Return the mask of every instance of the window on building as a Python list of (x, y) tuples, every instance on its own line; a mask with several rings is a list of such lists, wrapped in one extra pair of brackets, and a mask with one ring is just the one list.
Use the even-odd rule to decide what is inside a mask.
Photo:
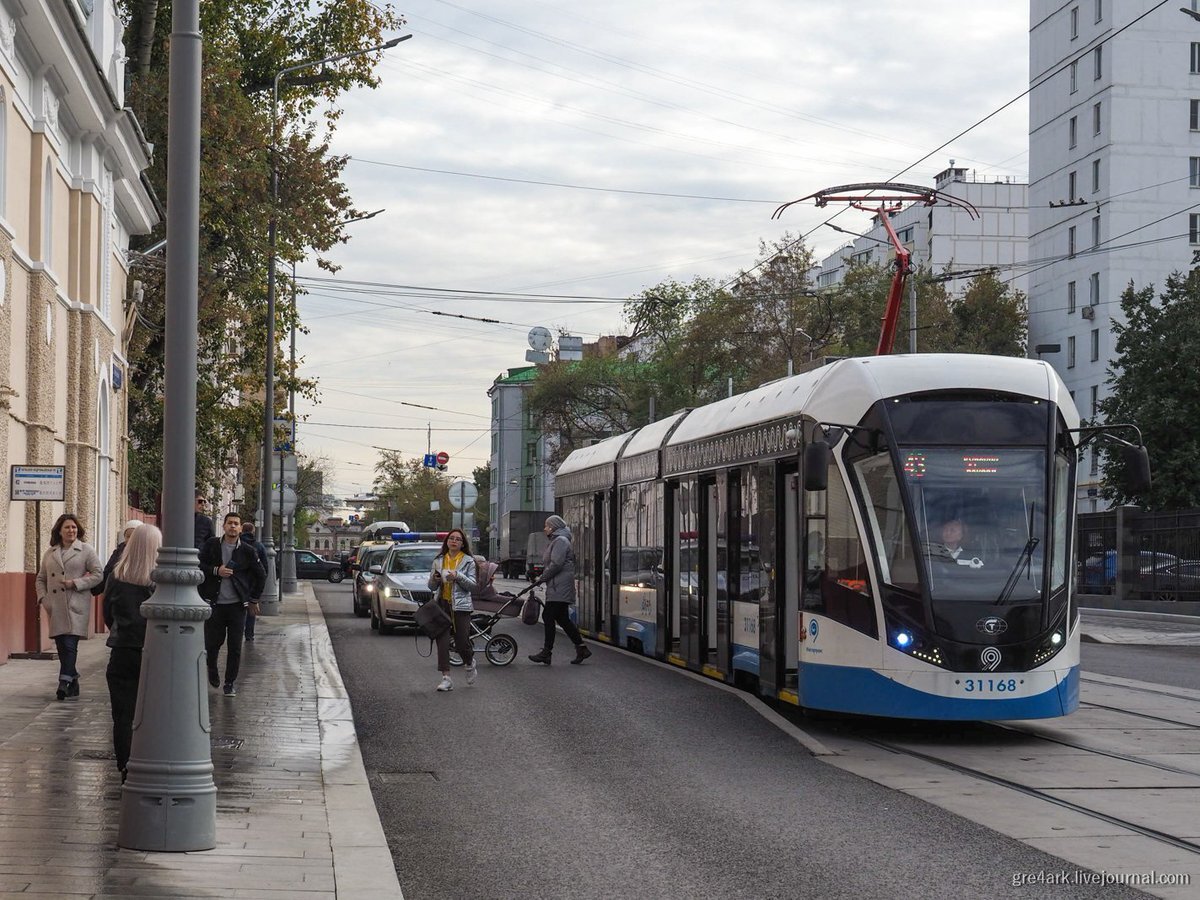
[(1073, 257), (1076, 251), (1076, 227), (1071, 225), (1068, 229), (1068, 256)]
[(1090, 414), (1093, 418), (1098, 414), (1098, 385), (1093, 385), (1090, 389)]
[(1092, 161), (1092, 192), (1095, 193), (1099, 192), (1100, 186), (1100, 160), (1099, 159)]
[(47, 158), (44, 172), (42, 222), (42, 246), (41, 258), (48, 268), (52, 266), (52, 246), (54, 233), (53, 212), (53, 192), (54, 170), (52, 161)]
[(1094, 58), (1094, 80), (1100, 80), (1102, 76), (1102, 56), (1103, 46), (1099, 46), (1095, 48), (1093, 56)]
[(1069, 10), (1070, 39), (1075, 40), (1078, 36), (1078, 32), (1079, 10), (1077, 6)]
[(538, 461), (537, 458), (537, 442), (528, 442), (526, 445), (526, 463), (529, 465), (536, 465)]
[(1069, 81), (1070, 93), (1075, 93), (1078, 88), (1078, 65), (1077, 61), (1074, 61), (1069, 64)]
[(1092, 112), (1093, 128), (1093, 134), (1098, 136), (1101, 132), (1101, 103), (1099, 102), (1093, 104)]
[(1068, 313), (1073, 314), (1076, 310), (1077, 300), (1076, 281), (1070, 281), (1067, 285), (1067, 297)]
[(1099, 273), (1095, 272), (1090, 275), (1089, 280), (1089, 305), (1096, 306), (1099, 304)]
[(1103, 18), (1103, 0), (1095, 0), (1095, 22), (1100, 23)]
[(527, 503), (532, 503), (534, 499), (534, 480), (533, 476), (526, 476), (524, 483), (524, 501)]
[(1090, 474), (1094, 476), (1099, 474), (1099, 469), (1100, 453), (1098, 449), (1093, 449), (1091, 453), (1091, 459)]
[[(4, 218), (6, 206), (5, 202), (7, 157), (7, 107), (4, 102), (0, 102), (0, 218)], [(0, 294), (0, 305), (3, 305), (3, 296)]]
[(1193, 74), (1200, 74), (1200, 42), (1192, 42), (1190, 45), (1190, 72)]
[(1196, 131), (1200, 130), (1200, 100), (1194, 99), (1189, 100), (1190, 107), (1189, 126), (1191, 131)]
[(1069, 149), (1074, 149), (1077, 144), (1077, 116), (1072, 116), (1069, 120)]
[(1196, 214), (1189, 214), (1189, 243), (1193, 245), (1200, 244), (1200, 215)]
[(1075, 367), (1076, 361), (1076, 338), (1073, 336), (1069, 336), (1067, 340), (1067, 368), (1070, 369)]
[(1067, 192), (1068, 200), (1074, 200), (1077, 195), (1077, 174), (1074, 170), (1068, 173), (1068, 187)]
[(1091, 244), (1092, 248), (1098, 247), (1100, 243), (1100, 233), (1101, 227), (1100, 216), (1097, 215), (1092, 218), (1091, 225), (1091, 235), (1092, 239)]
[(1189, 157), (1189, 187), (1196, 188), (1200, 187), (1200, 157)]
[(1093, 329), (1091, 332), (1091, 361), (1098, 361), (1100, 356), (1100, 333), (1099, 329)]

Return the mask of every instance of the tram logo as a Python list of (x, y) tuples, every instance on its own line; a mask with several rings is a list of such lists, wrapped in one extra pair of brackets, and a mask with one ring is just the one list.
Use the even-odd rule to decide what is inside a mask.
[(976, 623), (976, 627), (977, 631), (990, 636), (996, 636), (1004, 634), (1008, 628), (1007, 622), (1001, 618), (992, 616), (983, 618)]
[(996, 647), (988, 647), (983, 649), (980, 655), (980, 659), (983, 670), (991, 672), (996, 670), (1000, 663), (1002, 658), (1001, 652)]
[(808, 629), (810, 636), (814, 641), (817, 637), (819, 632), (819, 626), (817, 621), (815, 618), (810, 620)]

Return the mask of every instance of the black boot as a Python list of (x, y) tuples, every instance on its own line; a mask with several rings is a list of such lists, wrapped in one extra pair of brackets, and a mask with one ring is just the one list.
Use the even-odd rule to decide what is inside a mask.
[(571, 662), (571, 664), (579, 664), (592, 655), (591, 651), (586, 644), (583, 643), (576, 645), (576, 657)]
[(62, 701), (66, 699), (68, 683), (60, 681), (59, 686), (56, 692), (56, 700)]
[(543, 648), (539, 653), (531, 655), (528, 658), (533, 662), (547, 665), (551, 665), (551, 650)]
[(68, 683), (66, 694), (67, 698), (78, 698), (80, 694), (79, 680), (78, 677)]

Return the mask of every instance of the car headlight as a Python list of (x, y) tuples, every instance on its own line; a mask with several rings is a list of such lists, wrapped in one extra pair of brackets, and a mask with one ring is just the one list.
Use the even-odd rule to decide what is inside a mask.
[(364, 591), (370, 592), (374, 590), (374, 585), (371, 583), (364, 583), (363, 587)]
[(390, 598), (392, 595), (392, 589), (389, 587), (385, 587), (382, 593), (385, 598)]

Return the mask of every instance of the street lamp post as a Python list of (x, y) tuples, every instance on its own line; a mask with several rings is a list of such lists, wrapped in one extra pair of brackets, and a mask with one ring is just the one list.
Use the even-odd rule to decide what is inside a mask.
[(286, 75), (302, 69), (343, 60), (391, 48), (412, 37), (410, 33), (369, 48), (296, 64), (279, 70), (273, 79), (271, 118), (271, 212), (268, 231), (269, 249), (267, 283), (267, 342), (264, 408), (264, 430), (260, 487), (260, 520), (265, 523), (264, 533), (267, 558), (267, 575), (266, 586), (260, 599), (261, 615), (277, 615), (279, 611), (279, 586), (276, 580), (272, 514), (271, 480), (274, 446), (274, 361), (276, 345), (275, 328), (275, 309), (279, 183), (277, 139), (277, 109), (280, 80)]
[(216, 796), (211, 755), (208, 696), (200, 675), (204, 653), (203, 624), (212, 612), (196, 591), (203, 578), (193, 543), (195, 470), (200, 164), (202, 53), (198, 0), (175, 0), (172, 10), (171, 56), (169, 65), (168, 186), (165, 352), (163, 510), (165, 535), (153, 575), (158, 589), (140, 608), (147, 623), (138, 695), (138, 713), (121, 801), (117, 842), (120, 847), (148, 851), (195, 851), (215, 848)]

